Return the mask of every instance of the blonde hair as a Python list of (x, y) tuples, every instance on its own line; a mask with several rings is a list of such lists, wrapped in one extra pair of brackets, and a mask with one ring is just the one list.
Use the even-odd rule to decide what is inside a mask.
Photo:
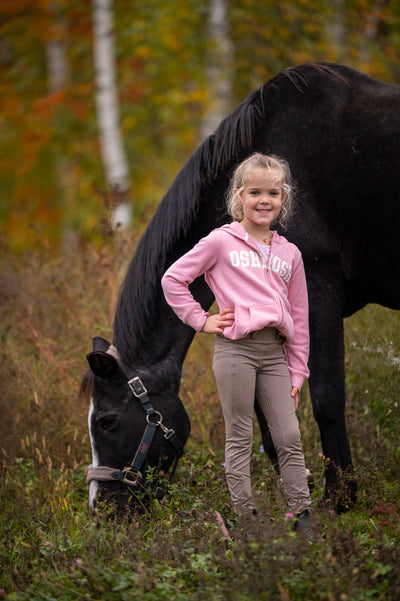
[(228, 213), (231, 215), (234, 221), (242, 221), (244, 216), (243, 211), (243, 205), (238, 199), (241, 193), (249, 181), (254, 170), (258, 168), (272, 169), (276, 169), (281, 172), (281, 176), (278, 181), (282, 186), (285, 197), (280, 214), (277, 221), (283, 226), (292, 213), (293, 207), (294, 186), (292, 180), (290, 169), (288, 163), (283, 159), (274, 155), (265, 155), (257, 153), (250, 156), (237, 166), (233, 173), (227, 195), (226, 204)]

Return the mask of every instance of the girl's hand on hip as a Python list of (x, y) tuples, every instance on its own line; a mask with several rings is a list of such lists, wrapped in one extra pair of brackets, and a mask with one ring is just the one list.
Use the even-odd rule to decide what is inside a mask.
[(218, 314), (212, 315), (207, 318), (203, 326), (201, 331), (205, 333), (210, 333), (223, 334), (224, 328), (227, 327), (232, 326), (234, 322), (234, 310), (231, 308), (225, 308)]
[(292, 387), (291, 396), (295, 401), (295, 410), (297, 411), (298, 406), (299, 402), (299, 389), (296, 387)]

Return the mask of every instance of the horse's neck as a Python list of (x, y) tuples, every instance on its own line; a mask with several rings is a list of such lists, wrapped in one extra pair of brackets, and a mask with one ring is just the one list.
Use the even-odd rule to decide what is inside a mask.
[(182, 324), (176, 322), (173, 315), (169, 315), (168, 318), (155, 319), (150, 331), (141, 333), (140, 337), (132, 337), (134, 344), (127, 344), (127, 337), (118, 337), (118, 331), (114, 332), (114, 343), (120, 351), (123, 362), (137, 373), (142, 379), (148, 389), (154, 392), (154, 388), (159, 389), (178, 391), (183, 362), (194, 335), (194, 331)]
[[(166, 386), (178, 387), (184, 359), (195, 334), (194, 330), (180, 321), (166, 304), (160, 291), (150, 315), (151, 319), (145, 321), (136, 320), (132, 325), (125, 314), (121, 316), (123, 305), (121, 303), (114, 324), (114, 343), (120, 353), (124, 363), (138, 371), (142, 377), (157, 373), (159, 380), (165, 381)], [(212, 294), (204, 282), (200, 282), (196, 287), (195, 297), (207, 309), (213, 301)]]

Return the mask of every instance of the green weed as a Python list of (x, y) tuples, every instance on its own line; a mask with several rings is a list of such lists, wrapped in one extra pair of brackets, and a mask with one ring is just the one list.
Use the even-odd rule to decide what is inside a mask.
[[(98, 334), (111, 338), (110, 328), (118, 292), (135, 240), (107, 241), (101, 248), (85, 247), (76, 254), (65, 252), (55, 257), (45, 249), (19, 261), (5, 251), (0, 266), (0, 375), (2, 383), (0, 433), (0, 597), (18, 601), (80, 600), (201, 601), (205, 600), (332, 601), (397, 600), (400, 596), (399, 554), (400, 532), (398, 459), (399, 453), (400, 314), (373, 305), (346, 321), (347, 418), (360, 497), (354, 510), (339, 517), (319, 503), (324, 487), (324, 463), (307, 387), (303, 392), (299, 413), (307, 464), (314, 474), (313, 500), (315, 517), (324, 538), (312, 544), (302, 540), (292, 531), (293, 520), (286, 512), (278, 478), (261, 449), (261, 437), (256, 425), (252, 464), (254, 490), (261, 517), (257, 526), (241, 524), (232, 512), (224, 477), (223, 458), (224, 426), (211, 370), (212, 339), (199, 335), (190, 349), (183, 371), (181, 394), (192, 420), (192, 434), (173, 483), (162, 500), (154, 499), (144, 512), (118, 521), (108, 518), (101, 509), (93, 516), (88, 512), (85, 470), (91, 459), (87, 430), (87, 408), (78, 397), (79, 382), (86, 369), (84, 356), (90, 349), (91, 336)], [(231, 539), (226, 539), (216, 518), (216, 510), (223, 517)]]

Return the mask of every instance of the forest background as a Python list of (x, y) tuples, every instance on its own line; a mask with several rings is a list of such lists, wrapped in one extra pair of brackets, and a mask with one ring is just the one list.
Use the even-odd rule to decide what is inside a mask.
[[(372, 305), (345, 321), (346, 373), (348, 431), (359, 488), (357, 506), (338, 518), (330, 506), (322, 504), (325, 462), (307, 388), (303, 386), (299, 415), (307, 466), (314, 472), (313, 508), (324, 539), (309, 546), (293, 535), (291, 517), (286, 515), (275, 472), (260, 449), (260, 434), (255, 430), (252, 464), (253, 484), (263, 518), (256, 532), (242, 531), (233, 515), (224, 479), (223, 458), (224, 427), (211, 369), (212, 337), (196, 336), (184, 364), (180, 394), (191, 420), (191, 436), (168, 494), (131, 522), (116, 524), (88, 514), (85, 475), (91, 457), (87, 426), (88, 403), (78, 395), (93, 334), (112, 339), (112, 323), (118, 291), (138, 239), (180, 168), (205, 136), (253, 90), (286, 67), (310, 61), (337, 61), (389, 83), (400, 83), (400, 0), (257, 0), (92, 0), (0, 0), (0, 598), (15, 601), (112, 600), (281, 601), (397, 601), (400, 597), (400, 492), (399, 465), (400, 313)], [(215, 509), (221, 513), (232, 539), (228, 542), (215, 519)], [(116, 229), (116, 221), (130, 213), (133, 218), (125, 231)], [(113, 210), (122, 203), (127, 212)]]
[[(253, 90), (286, 67), (304, 62), (329, 61), (342, 63), (392, 84), (400, 81), (400, 0), (288, 0), (284, 2), (245, 0), (183, 0), (178, 2), (125, 0), (84, 2), (77, 0), (2, 0), (0, 7), (0, 104), (0, 232), (3, 242), (19, 253), (45, 239), (55, 250), (61, 245), (79, 244), (93, 238), (101, 218), (108, 214), (103, 205), (115, 202), (114, 191), (122, 188), (134, 213), (134, 226), (138, 232), (145, 226), (182, 164), (214, 126)], [(102, 7), (109, 15), (114, 46), (107, 60), (111, 61), (116, 93), (121, 156), (113, 158), (124, 164), (123, 182), (108, 174), (99, 134), (101, 115), (96, 105), (96, 95), (101, 84), (96, 79), (94, 40), (95, 11)]]

